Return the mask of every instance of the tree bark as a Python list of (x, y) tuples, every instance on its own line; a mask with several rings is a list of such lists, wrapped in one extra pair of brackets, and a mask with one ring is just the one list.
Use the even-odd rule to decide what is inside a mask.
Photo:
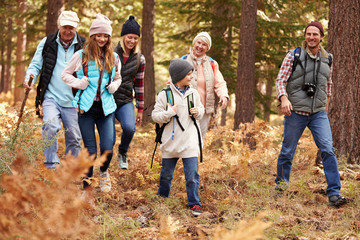
[(236, 106), (234, 124), (234, 130), (238, 129), (240, 123), (253, 122), (255, 115), (254, 102), (255, 80), (255, 62), (256, 40), (257, 5), (257, 0), (243, 0), (241, 10), (240, 36), (239, 41), (239, 47), (238, 60), (237, 75), (236, 98)]
[(264, 117), (265, 121), (270, 122), (270, 118), (271, 104), (273, 100), (272, 98), (273, 82), (274, 84), (273, 78), (269, 77), (266, 81), (266, 95), (267, 99), (265, 100)]
[(26, 23), (22, 16), (21, 15), (26, 12), (26, 0), (19, 0), (17, 1), (18, 5), (18, 12), (20, 13), (20, 17), (18, 17), (16, 21), (18, 28), (17, 35), (16, 56), (15, 81), (14, 100), (14, 104), (19, 101), (23, 101), (22, 100), (24, 96), (24, 91), (23, 87), (21, 87), (25, 78), (25, 70), (24, 53), (26, 49), (26, 34), (24, 34), (24, 32), (26, 28)]
[[(233, 9), (233, 4), (229, 1), (224, 1), (220, 2), (215, 0), (213, 4), (213, 10), (214, 17), (212, 20), (212, 28), (211, 32), (212, 42), (212, 47), (210, 51), (210, 56), (218, 62), (220, 71), (222, 71), (224, 78), (227, 83), (229, 82), (229, 77), (225, 74), (231, 69), (232, 37), (232, 31)], [(220, 123), (223, 127), (226, 123), (226, 109), (221, 109), (221, 119)], [(218, 108), (215, 107), (216, 115), (217, 115)], [(219, 100), (216, 96), (216, 105)]]
[(142, 38), (141, 51), (144, 56), (146, 60), (146, 64), (144, 80), (144, 105), (143, 120), (143, 124), (149, 123), (151, 113), (154, 107), (155, 99), (155, 84), (154, 61), (154, 37), (155, 15), (155, 0), (143, 0), (142, 23)]
[(333, 61), (333, 72), (332, 76), (333, 84), (333, 88), (329, 109), (329, 116), (332, 129), (334, 144), (337, 155), (345, 157), (349, 163), (360, 163), (360, 113), (359, 109), (360, 99), (360, 60), (358, 56), (360, 56), (360, 24), (355, 24), (360, 17), (360, 2), (352, 0), (330, 0), (329, 25), (329, 40), (328, 51), (334, 54)]
[[(0, 93), (4, 91), (5, 83), (5, 55), (5, 40), (6, 38), (4, 33), (3, 30), (0, 34), (1, 39), (0, 40)], [(0, 29), (4, 29), (5, 25), (4, 24), (5, 20), (4, 16), (0, 16)]]
[[(5, 53), (5, 41), (2, 41), (1, 46), (0, 57), (1, 65), (0, 69), (1, 67), (0, 88), (0, 93), (3, 92), (4, 92), (5, 88), (5, 55), (4, 57)], [(4, 39), (3, 37), (2, 39)]]
[(57, 31), (58, 27), (57, 22), (57, 20), (64, 7), (64, 0), (48, 0), (47, 3), (47, 12), (46, 31), (46, 35), (48, 35)]
[(11, 90), (11, 77), (12, 55), (12, 38), (13, 34), (12, 27), (12, 19), (10, 16), (8, 19), (7, 31), (8, 29), (7, 37), (6, 58), (6, 64), (5, 75), (4, 80), (5, 78), (4, 92), (7, 92)]

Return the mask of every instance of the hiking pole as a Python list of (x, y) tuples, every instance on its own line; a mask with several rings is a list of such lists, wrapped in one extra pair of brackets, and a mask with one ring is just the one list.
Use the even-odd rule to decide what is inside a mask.
[(157, 147), (158, 142), (156, 142), (155, 148), (152, 156), (151, 163), (151, 169), (153, 165), (153, 161), (154, 157)]
[[(25, 91), (25, 95), (21, 106), (18, 120), (16, 126), (15, 132), (15, 136), (14, 141), (15, 141), (20, 124), (21, 123), (24, 110), (24, 109), (26, 102), (27, 99), (30, 91), (30, 89), (26, 89)], [(29, 79), (27, 83), (30, 86), (31, 85), (34, 78), (34, 76), (35, 75), (31, 74)]]

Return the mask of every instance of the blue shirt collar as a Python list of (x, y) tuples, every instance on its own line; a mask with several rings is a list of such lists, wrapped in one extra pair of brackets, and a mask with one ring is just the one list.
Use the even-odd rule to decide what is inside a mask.
[(183, 89), (185, 90), (181, 90), (178, 86), (174, 84), (175, 88), (180, 91), (183, 95), (187, 92), (186, 91), (190, 89), (190, 86), (187, 86)]

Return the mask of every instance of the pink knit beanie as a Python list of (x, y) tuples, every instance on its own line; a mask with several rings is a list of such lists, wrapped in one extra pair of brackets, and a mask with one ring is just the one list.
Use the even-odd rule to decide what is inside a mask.
[(105, 16), (99, 13), (96, 16), (96, 18), (92, 23), (90, 27), (89, 34), (90, 37), (95, 34), (97, 34), (101, 33), (106, 34), (110, 36), (112, 35), (112, 29), (111, 24), (112, 22)]

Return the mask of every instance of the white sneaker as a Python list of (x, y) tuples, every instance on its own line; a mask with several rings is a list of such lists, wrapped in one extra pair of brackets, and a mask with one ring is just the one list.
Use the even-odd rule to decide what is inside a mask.
[(109, 171), (102, 172), (100, 169), (99, 173), (100, 183), (100, 188), (102, 192), (110, 192), (111, 190), (111, 183), (110, 176), (108, 172)]

